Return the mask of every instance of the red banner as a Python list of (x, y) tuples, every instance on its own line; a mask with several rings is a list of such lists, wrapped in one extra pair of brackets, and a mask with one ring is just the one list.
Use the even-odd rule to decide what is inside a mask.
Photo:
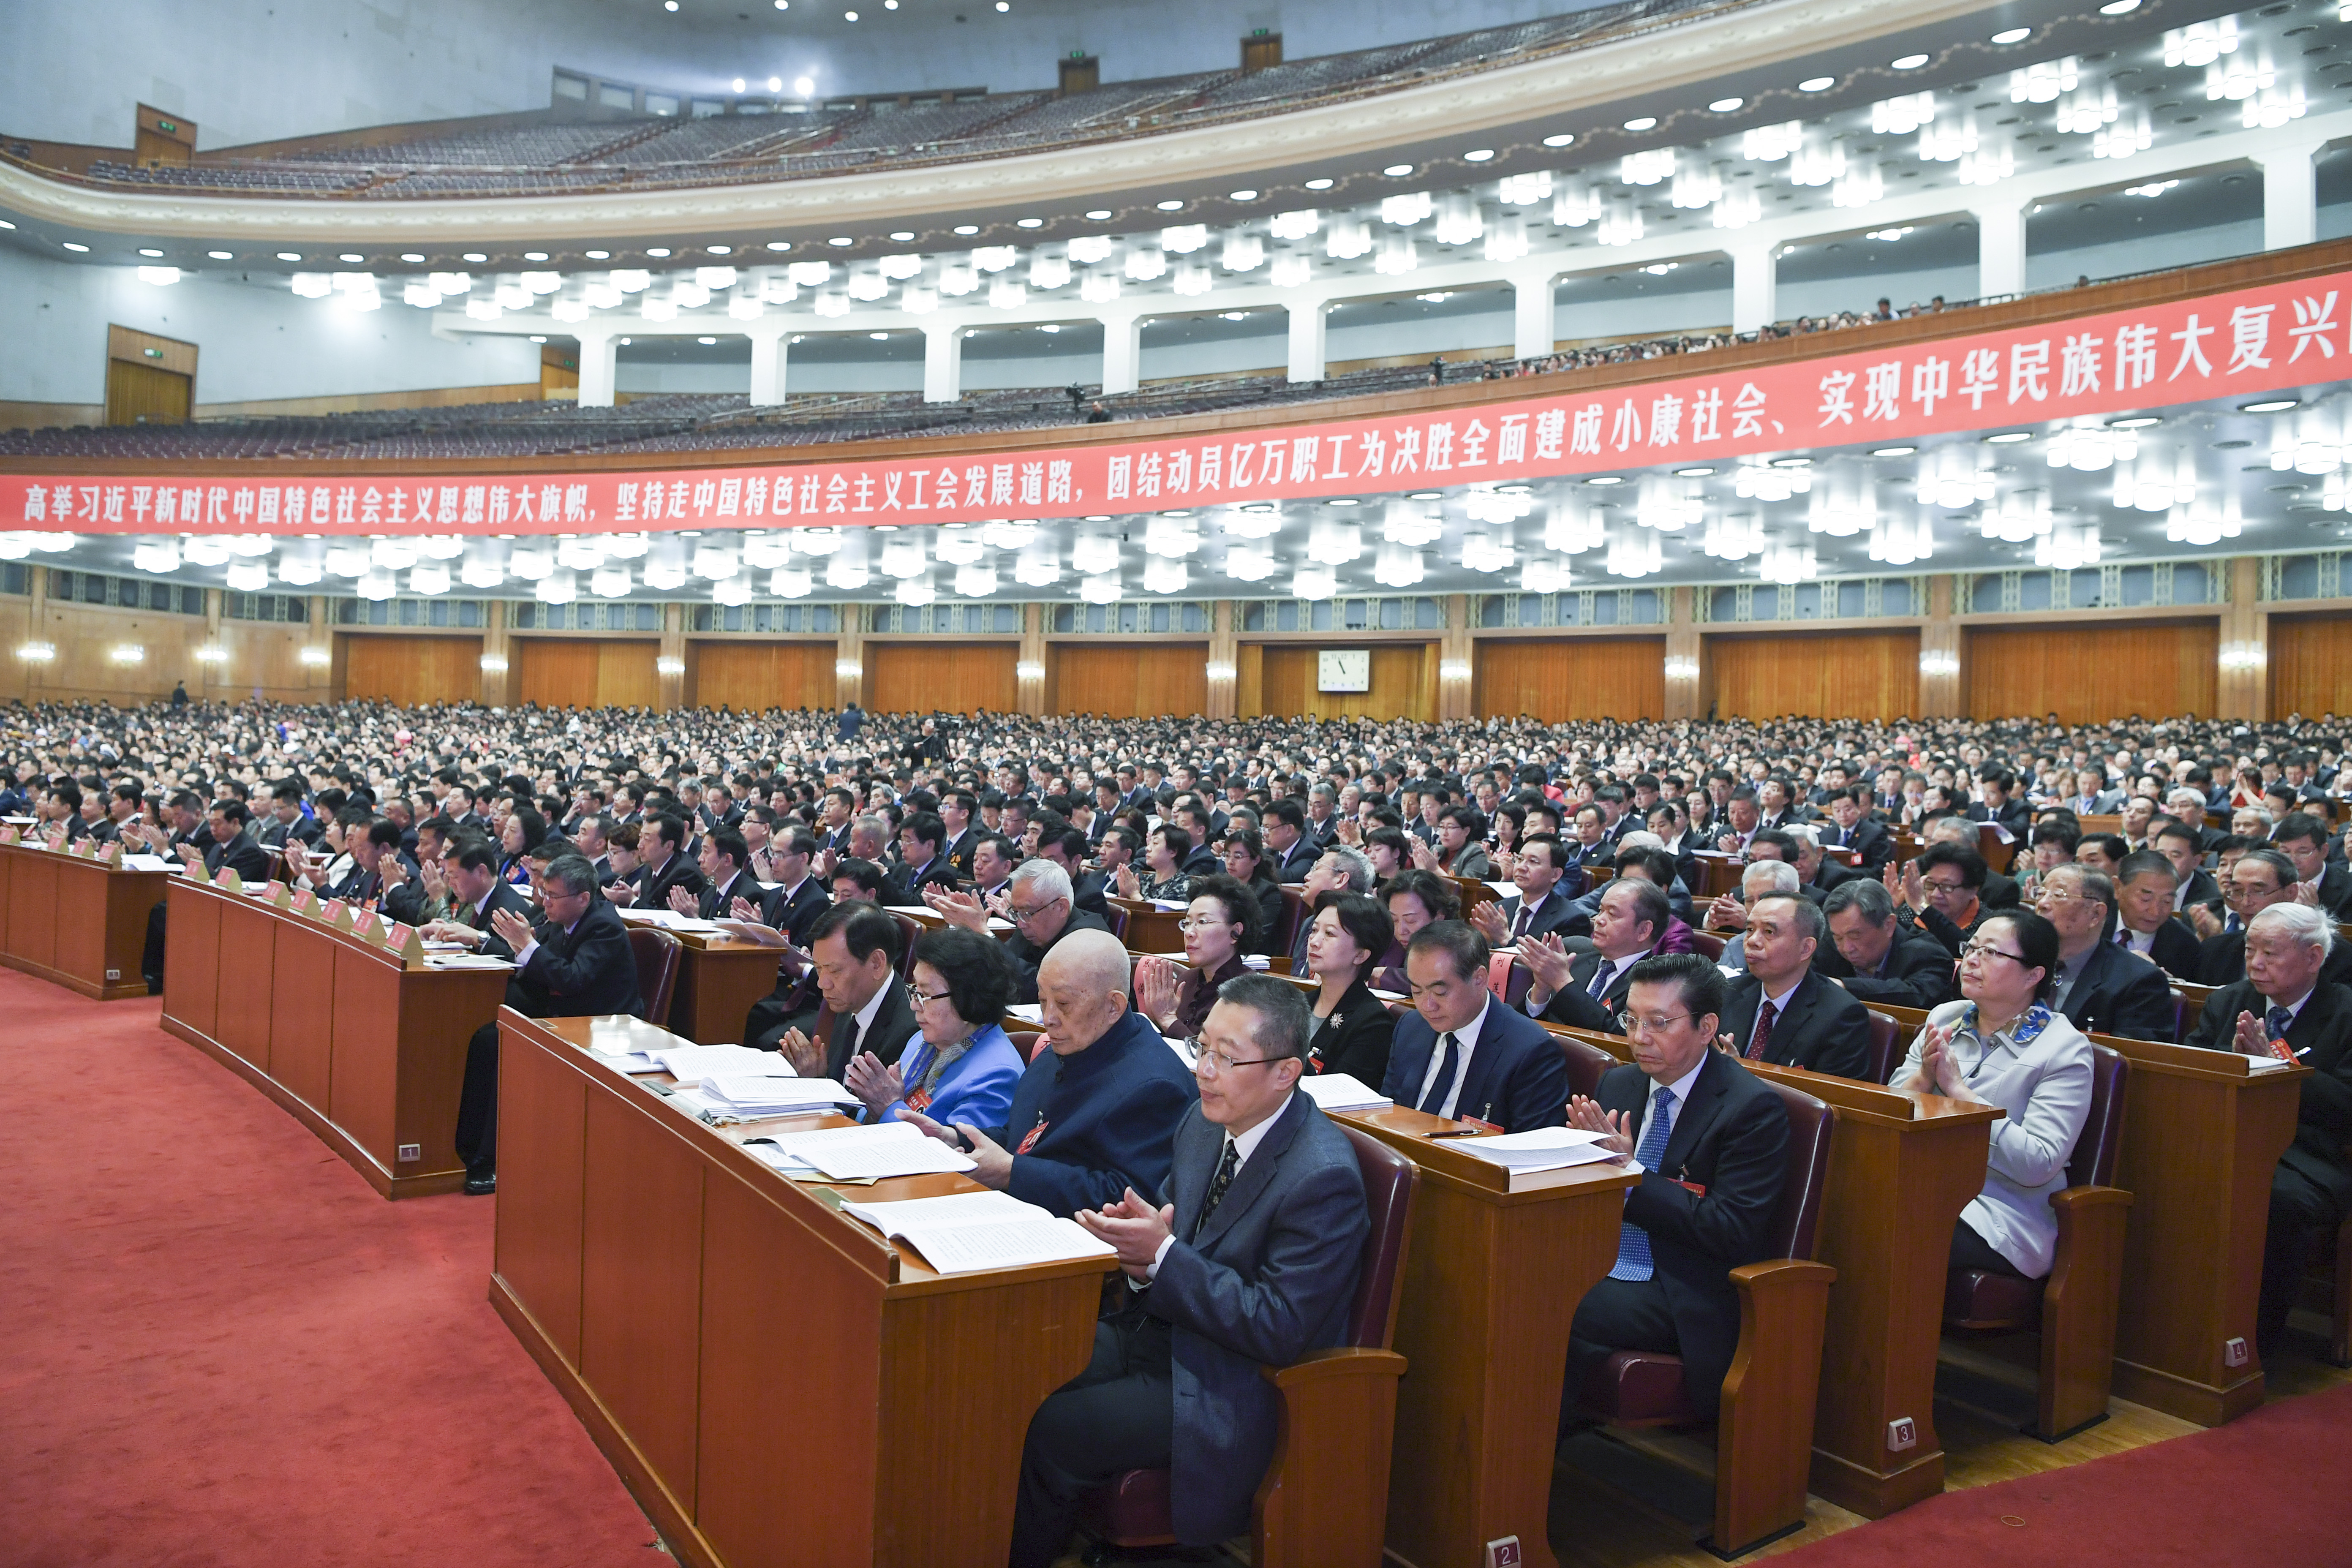
[(49, 531), (266, 534), (520, 534), (940, 522), (1122, 512), (1542, 479), (1986, 429), (2269, 392), (2336, 379), (2352, 364), (2352, 272), (2032, 327), (1871, 351), (1867, 328), (1837, 334), (1855, 350), (1790, 364), (1683, 376), (1612, 393), (1537, 396), (1467, 409), (1279, 427), (1279, 431), (1016, 452), (977, 459), (803, 460), (751, 468), (484, 477), (330, 477), (279, 482), (151, 477), (0, 476), (0, 527)]

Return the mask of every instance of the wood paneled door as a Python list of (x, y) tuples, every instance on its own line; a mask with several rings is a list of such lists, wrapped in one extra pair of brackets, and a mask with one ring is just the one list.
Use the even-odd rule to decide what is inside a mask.
[(1475, 646), (1473, 710), (1478, 716), (1511, 719), (1524, 715), (1547, 723), (1588, 720), (1658, 719), (1664, 712), (1664, 637), (1575, 637), (1479, 640)]
[(346, 635), (344, 698), (353, 700), (379, 700), (404, 706), (468, 701), (480, 697), (480, 637), (445, 637)]
[(1017, 642), (946, 643), (929, 642), (881, 643), (868, 641), (864, 647), (866, 708), (877, 712), (969, 712), (979, 709), (1005, 714), (1017, 710)]
[(2321, 616), (2269, 617), (2270, 719), (2280, 720), (2296, 712), (2307, 718), (2352, 712), (2352, 616), (2340, 613)]
[(2137, 713), (2150, 719), (2192, 713), (2209, 717), (2216, 711), (2219, 627), (2214, 620), (2142, 622), (2117, 626), (1969, 629), (1963, 662), (1968, 716), (1973, 719), (2054, 714), (2067, 724), (2093, 723)]
[(519, 667), (518, 701), (549, 707), (655, 707), (658, 705), (657, 643), (652, 640), (535, 638), (515, 638), (509, 645)]
[(688, 645), (688, 700), (691, 705), (752, 712), (804, 708), (830, 708), (835, 705), (837, 643), (830, 638), (820, 642), (707, 641)]
[(1063, 644), (1047, 648), (1045, 711), (1057, 714), (1099, 714), (1113, 718), (1150, 718), (1202, 714), (1207, 705), (1206, 643), (1168, 645), (1113, 646)]
[(1724, 718), (1762, 719), (1796, 714), (1885, 721), (1917, 713), (1919, 636), (1915, 629), (1875, 632), (1780, 633), (1753, 636), (1715, 635), (1707, 637), (1707, 667), (1715, 711)]

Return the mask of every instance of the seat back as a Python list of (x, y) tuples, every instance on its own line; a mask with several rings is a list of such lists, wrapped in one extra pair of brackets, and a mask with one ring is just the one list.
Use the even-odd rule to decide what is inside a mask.
[(1276, 930), (1269, 934), (1267, 950), (1270, 954), (1287, 958), (1292, 952), (1303, 923), (1311, 918), (1300, 890), (1296, 886), (1285, 884), (1279, 889), (1283, 913)]
[(911, 916), (887, 910), (899, 928), (898, 949), (894, 969), (900, 979), (912, 983), (912, 953), (915, 943), (926, 929), (924, 923)]
[(1907, 1052), (1905, 1030), (1895, 1018), (1875, 1009), (1868, 1011), (1869, 1044), (1867, 1058), (1868, 1082), (1884, 1086)]
[(1790, 1135), (1786, 1151), (1783, 1190), (1768, 1235), (1769, 1256), (1811, 1260), (1816, 1250), (1819, 1216), (1826, 1184), (1833, 1118), (1828, 1106), (1817, 1098), (1776, 1080), (1765, 1079), (1781, 1099), (1790, 1119)]
[(655, 927), (633, 926), (626, 931), (635, 966), (640, 1002), (639, 1018), (657, 1026), (667, 1026), (677, 977), (682, 963), (683, 944), (670, 932)]
[(1524, 1003), (1532, 986), (1532, 973), (1507, 951), (1497, 951), (1490, 955), (1486, 975), (1487, 989), (1507, 1007), (1517, 1009)]
[(1107, 922), (1111, 932), (1124, 943), (1129, 921), (1129, 910), (1119, 904), (1106, 900)]
[(2093, 1080), (2084, 1124), (2069, 1161), (2067, 1177), (2069, 1186), (2113, 1186), (2118, 1160), (2129, 1067), (2127, 1058), (2113, 1047), (2093, 1042)]
[(1719, 963), (1727, 945), (1727, 939), (1723, 935), (1705, 930), (1694, 930), (1691, 937), (1693, 952), (1713, 962)]
[(1621, 1064), (1618, 1058), (1598, 1045), (1572, 1036), (1555, 1034), (1555, 1038), (1565, 1058), (1570, 1094), (1589, 1098), (1595, 1096), (1601, 1077), (1611, 1068)]
[(1042, 1031), (1025, 1029), (1007, 1028), (1006, 1035), (1024, 1062), (1034, 1058), (1045, 1037)]
[(1397, 1304), (1401, 1296), (1412, 1197), (1420, 1172), (1411, 1160), (1376, 1138), (1349, 1124), (1335, 1121), (1355, 1150), (1366, 1193), (1370, 1226), (1364, 1245), (1358, 1288), (1349, 1318), (1349, 1345), (1359, 1348), (1387, 1349), (1392, 1338)]

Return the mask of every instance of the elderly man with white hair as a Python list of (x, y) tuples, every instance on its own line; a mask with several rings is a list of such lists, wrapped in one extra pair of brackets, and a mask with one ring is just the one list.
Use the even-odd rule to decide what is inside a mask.
[[(1004, 944), (1017, 969), (1015, 1001), (1031, 1004), (1039, 1001), (1039, 973), (1047, 952), (1070, 933), (1090, 931), (1109, 933), (1103, 918), (1074, 906), (1074, 886), (1063, 867), (1042, 857), (1023, 862), (1008, 879), (1004, 913), (1016, 929)], [(947, 921), (987, 935), (989, 915), (982, 901), (972, 894), (925, 889), (925, 901)]]
[(2245, 979), (2221, 988), (2209, 999), (2187, 1045), (2296, 1061), (2313, 1070), (2302, 1086), (2297, 1134), (2274, 1169), (2257, 1324), (2258, 1350), (2266, 1358), (2274, 1352), (2317, 1238), (2339, 1226), (2352, 1207), (2352, 1169), (2344, 1152), (2352, 1136), (2352, 991), (2321, 977), (2336, 938), (2326, 912), (2311, 905), (2282, 901), (2255, 914), (2245, 932)]

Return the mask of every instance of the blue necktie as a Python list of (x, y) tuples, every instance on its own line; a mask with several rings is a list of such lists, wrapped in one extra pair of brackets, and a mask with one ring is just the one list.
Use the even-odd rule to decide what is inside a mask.
[(1597, 1000), (1606, 997), (1616, 967), (1616, 961), (1601, 958), (1589, 988), (1589, 994)]
[(2272, 1006), (2265, 1015), (2265, 1026), (2267, 1037), (2273, 1041), (2283, 1041), (2294, 1016), (2284, 1006)]
[(1439, 1071), (1418, 1108), (1423, 1113), (1442, 1114), (1442, 1109), (1451, 1090), (1459, 1068), (1459, 1052), (1456, 1036), (1449, 1031), (1442, 1039), (1443, 1053)]
[[(1675, 1098), (1670, 1088), (1661, 1087), (1654, 1091), (1652, 1108), (1634, 1157), (1644, 1172), (1659, 1168), (1671, 1135), (1671, 1111)], [(1630, 1281), (1644, 1281), (1653, 1278), (1654, 1269), (1650, 1239), (1643, 1228), (1626, 1221), (1621, 1225), (1621, 1240), (1617, 1260), (1610, 1274), (1611, 1279)]]

